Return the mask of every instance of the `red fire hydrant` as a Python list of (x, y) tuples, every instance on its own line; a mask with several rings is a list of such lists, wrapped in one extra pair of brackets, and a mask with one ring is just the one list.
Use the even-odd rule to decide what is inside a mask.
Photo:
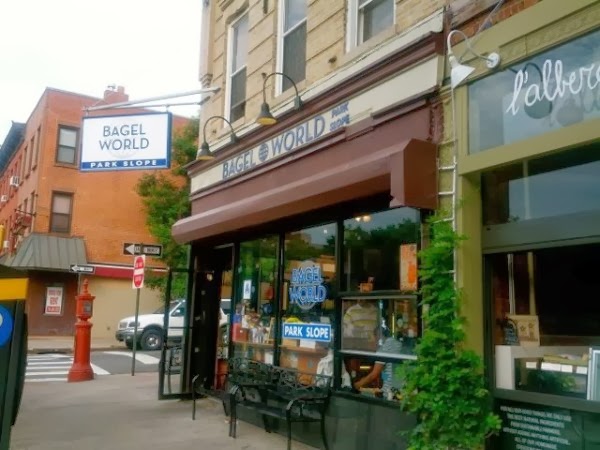
[(93, 325), (88, 320), (92, 317), (93, 309), (93, 300), (96, 298), (90, 294), (88, 290), (88, 279), (83, 281), (83, 292), (76, 296), (76, 315), (79, 320), (75, 324), (74, 357), (73, 364), (68, 374), (68, 382), (74, 382), (91, 380), (95, 377), (90, 362), (91, 340), (91, 329)]

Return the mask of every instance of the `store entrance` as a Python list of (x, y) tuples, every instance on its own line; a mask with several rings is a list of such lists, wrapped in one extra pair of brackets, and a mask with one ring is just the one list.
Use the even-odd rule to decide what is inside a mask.
[(191, 378), (198, 376), (198, 382), (209, 392), (217, 393), (223, 389), (227, 371), (229, 325), (232, 290), (233, 244), (214, 248), (200, 249), (196, 256), (196, 267), (193, 309), (190, 317), (191, 331)]

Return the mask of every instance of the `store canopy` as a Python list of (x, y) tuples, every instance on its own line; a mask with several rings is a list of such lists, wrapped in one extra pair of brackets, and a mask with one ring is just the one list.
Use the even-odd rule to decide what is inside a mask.
[(65, 271), (69, 271), (72, 264), (85, 265), (87, 261), (84, 239), (78, 238), (73, 238), (52, 236), (40, 234), (30, 234), (19, 246), (17, 252), (13, 255), (6, 256), (0, 259), (0, 263), (15, 269), (38, 270)]
[[(270, 173), (264, 173), (252, 179), (254, 194), (241, 198), (235, 198), (236, 192), (225, 187), (215, 194), (210, 202), (213, 206), (177, 222), (172, 229), (175, 240), (181, 243), (205, 238), (257, 225), (352, 200), (386, 192), (392, 197), (390, 206), (408, 206), (418, 208), (433, 209), (437, 208), (437, 153), (435, 144), (417, 139), (409, 139), (392, 146), (370, 153), (361, 148), (361, 157), (327, 160), (327, 152), (317, 152), (310, 166), (303, 167), (302, 159)], [(202, 209), (204, 201), (200, 198), (194, 201), (194, 210)], [(290, 180), (290, 170), (302, 172), (302, 177)], [(265, 187), (257, 190), (256, 184), (260, 184)]]

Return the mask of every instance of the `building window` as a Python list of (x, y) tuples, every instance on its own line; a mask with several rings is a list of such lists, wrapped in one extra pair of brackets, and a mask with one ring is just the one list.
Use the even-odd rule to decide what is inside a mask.
[(35, 150), (33, 153), (32, 165), (32, 169), (34, 169), (37, 165), (39, 154), (41, 138), (41, 125), (37, 130), (36, 132), (35, 139), (36, 140), (35, 145)]
[(59, 127), (58, 145), (56, 157), (56, 162), (68, 164), (75, 164), (76, 160), (76, 150), (77, 146), (78, 130), (73, 128), (63, 127)]
[(27, 174), (28, 176), (32, 168), (32, 163), (35, 146), (35, 135), (31, 137), (29, 148), (29, 153), (27, 163)]
[(65, 193), (54, 193), (52, 197), (52, 209), (50, 227), (50, 232), (65, 233), (69, 233), (70, 231), (72, 208), (73, 195)]
[(349, 0), (348, 21), (349, 25), (348, 34), (348, 50), (362, 44), (392, 25), (395, 21), (394, 0)]
[(226, 114), (232, 122), (244, 117), (245, 113), (246, 95), (246, 70), (247, 54), (248, 32), (248, 15), (246, 14), (231, 25), (229, 35), (229, 49), (228, 76), (227, 81), (228, 87), (227, 91), (228, 95), (228, 106)]
[[(281, 0), (281, 6), (279, 40), (278, 70), (284, 73), (291, 78), (297, 83), (305, 79), (306, 69), (306, 47), (307, 25), (307, 0)], [(290, 80), (284, 77), (278, 77), (277, 82), (277, 92), (283, 92), (293, 86)]]

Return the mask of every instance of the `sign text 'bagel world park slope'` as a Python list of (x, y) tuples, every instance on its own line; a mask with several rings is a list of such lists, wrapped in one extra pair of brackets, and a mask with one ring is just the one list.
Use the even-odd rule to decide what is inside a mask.
[(171, 125), (172, 117), (170, 113), (145, 113), (127, 115), (84, 117), (82, 125), (80, 171), (87, 171), (144, 170), (170, 168), (171, 134)]

